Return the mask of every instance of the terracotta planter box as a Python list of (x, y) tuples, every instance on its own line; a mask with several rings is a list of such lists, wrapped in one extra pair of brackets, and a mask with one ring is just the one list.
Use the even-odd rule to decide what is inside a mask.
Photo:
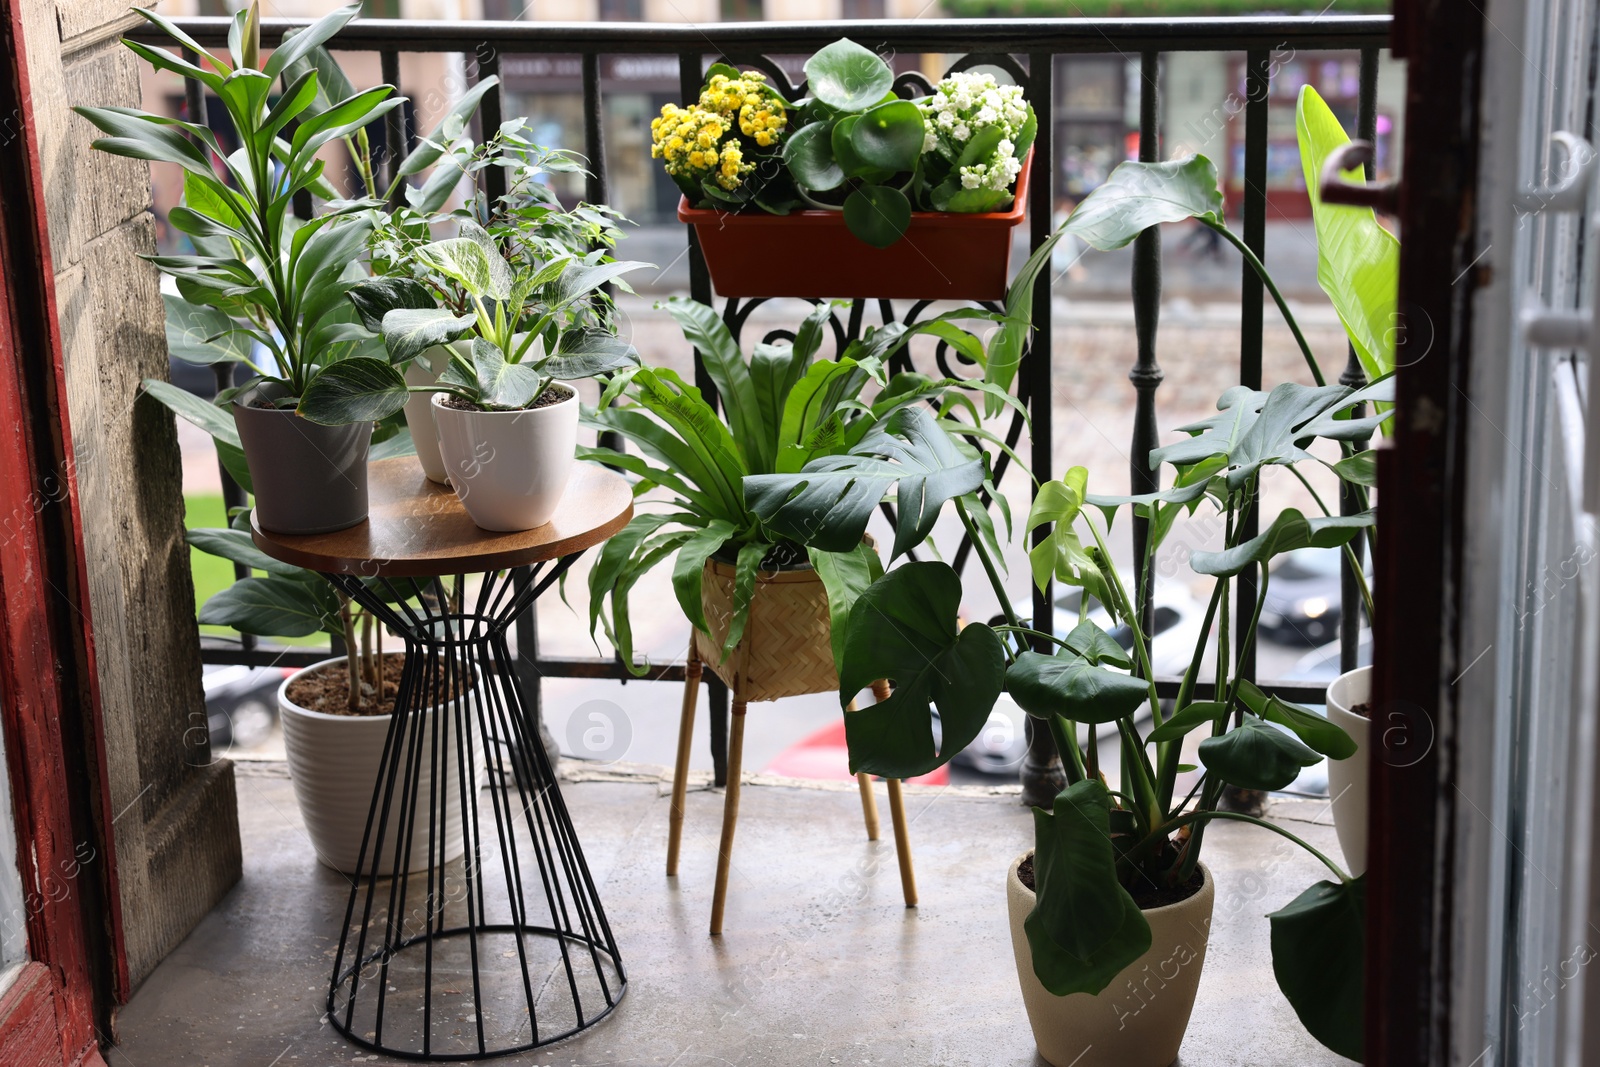
[(915, 212), (903, 238), (886, 249), (873, 248), (850, 233), (841, 212), (808, 209), (777, 217), (757, 210), (736, 213), (692, 207), (681, 197), (677, 218), (694, 226), (717, 294), (727, 297), (760, 297), (1003, 300), (1007, 285), (1013, 228), (1025, 219), (1033, 151), (1031, 147), (1017, 180), (1012, 208), (1006, 212), (974, 214)]

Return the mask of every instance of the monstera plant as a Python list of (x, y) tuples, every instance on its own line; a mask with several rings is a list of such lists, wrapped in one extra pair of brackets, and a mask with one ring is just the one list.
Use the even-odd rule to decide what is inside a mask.
[[(839, 647), (841, 702), (887, 674), (894, 686), (888, 699), (844, 717), (852, 770), (900, 778), (927, 773), (947, 761), (981, 730), (996, 699), (1005, 691), (1056, 740), (1068, 782), (1049, 810), (1035, 809), (1036, 849), (1013, 865), (1015, 940), (1030, 1017), (1046, 1059), (1067, 1063), (1090, 1040), (1118, 1049), (1118, 1019), (1093, 1038), (1075, 1021), (1076, 1050), (1052, 1044), (1050, 1014), (1085, 1010), (1073, 993), (1100, 994), (1135, 961), (1171, 959), (1164, 909), (1209, 892), (1199, 860), (1207, 826), (1218, 819), (1253, 823), (1306, 849), (1332, 875), (1271, 916), (1274, 968), (1281, 988), (1311, 1034), (1338, 1053), (1360, 1058), (1364, 883), (1280, 824), (1218, 807), (1224, 785), (1269, 791), (1287, 787), (1307, 765), (1353, 753), (1352, 739), (1325, 717), (1272, 695), (1245, 675), (1276, 556), (1302, 547), (1342, 548), (1373, 524), (1373, 514), (1333, 515), (1297, 467), (1321, 463), (1351, 483), (1360, 481), (1360, 466), (1307, 451), (1316, 439), (1347, 445), (1372, 433), (1389, 416), (1360, 414), (1362, 406), (1392, 399), (1391, 379), (1360, 389), (1326, 384), (1302, 333), (1289, 321), (1316, 384), (1284, 383), (1269, 391), (1231, 388), (1210, 417), (1180, 429), (1188, 436), (1150, 453), (1151, 468), (1171, 474), (1162, 490), (1134, 497), (1090, 495), (1083, 467), (1038, 487), (1025, 529), (1049, 531), (1029, 552), (1033, 576), (1041, 587), (1052, 580), (1082, 588), (1079, 623), (1067, 633), (1044, 633), (1023, 622), (1006, 591), (992, 528), (972, 494), (950, 500), (1006, 619), (998, 625), (961, 621), (962, 579), (946, 562), (911, 562), (890, 570), (856, 598)], [(1120, 247), (1150, 225), (1197, 217), (1238, 244), (1284, 306), (1264, 268), (1224, 226), (1215, 170), (1202, 156), (1163, 164), (1123, 163), (1030, 260), (1012, 287), (1008, 317), (984, 353), (989, 384), (1008, 383), (1025, 346), (1033, 282), (1062, 233), (1072, 233), (1096, 248)], [(855, 543), (880, 500), (876, 483), (840, 473), (898, 467), (895, 448), (865, 439), (846, 455), (810, 463), (797, 472), (746, 478), (745, 495), (762, 528), (817, 550)], [(1155, 554), (1183, 515), (1214, 508), (1225, 533), (1219, 550), (1191, 554), (1192, 571), (1214, 583), (1201, 632), (1170, 710), (1158, 696), (1150, 665), (1150, 644), (1131, 590), (1152, 580)], [(1264, 471), (1284, 468), (1305, 483), (1319, 513), (1285, 509), (1253, 536), (1247, 533)], [(1106, 542), (1117, 515), (1125, 511), (1149, 523), (1144, 552), (1126, 573), (1114, 564)], [(1194, 990), (1167, 1004), (1178, 1020), (1175, 1040), (1117, 1062), (1164, 1064), (1176, 1056)], [(1098, 762), (1097, 731), (1113, 731), (1120, 745), (1118, 784), (1110, 788)], [(1257, 596), (1242, 619), (1230, 616), (1231, 595), (1246, 572), (1258, 574)], [(908, 493), (902, 483), (896, 504), (922, 518), (946, 502)], [(1092, 603), (1131, 638), (1126, 647), (1090, 616)]]

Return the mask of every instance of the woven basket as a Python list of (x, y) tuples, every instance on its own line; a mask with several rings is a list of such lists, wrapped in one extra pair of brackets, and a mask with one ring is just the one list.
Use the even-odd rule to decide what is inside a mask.
[(790, 696), (837, 691), (838, 679), (832, 652), (829, 608), (824, 584), (813, 569), (758, 571), (747, 625), (738, 644), (725, 661), (720, 652), (731, 619), (735, 570), (732, 565), (708, 559), (703, 576), (701, 605), (712, 633), (694, 632), (695, 647), (702, 661), (724, 681), (733, 692), (747, 701), (768, 701)]

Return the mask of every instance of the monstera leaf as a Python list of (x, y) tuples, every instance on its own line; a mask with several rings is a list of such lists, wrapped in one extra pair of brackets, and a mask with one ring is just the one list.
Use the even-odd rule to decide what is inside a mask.
[(871, 434), (849, 455), (824, 457), (808, 464), (797, 474), (757, 475), (744, 479), (745, 503), (773, 533), (822, 550), (848, 552), (862, 539), (867, 523), (886, 492), (895, 486), (898, 510), (893, 559), (926, 539), (945, 501), (976, 491), (984, 483), (983, 461), (965, 456), (927, 410), (916, 406), (895, 411), (882, 432)]
[[(841, 705), (878, 679), (888, 679), (894, 686), (890, 699), (844, 715), (851, 770), (902, 779), (929, 773), (966, 747), (982, 730), (1004, 683), (1005, 657), (998, 634), (978, 622), (959, 627), (958, 614), (962, 593), (959, 575), (945, 563), (917, 562), (892, 570), (860, 594), (851, 610), (840, 670)], [(942, 741), (934, 744), (933, 708), (939, 711)]]
[(1034, 856), (1036, 905), (1024, 923), (1036, 976), (1048, 991), (1058, 996), (1102, 992), (1121, 971), (1149, 949), (1153, 938), (1147, 921), (1129, 893), (1117, 882), (1110, 826), (1111, 798), (1102, 780), (1085, 778), (1064, 789), (1055, 799), (1052, 812), (1034, 808), (1036, 846)]
[(1269, 914), (1274, 973), (1280, 987), (1306, 1029), (1320, 1042), (1338, 1054), (1359, 1061), (1363, 1058), (1364, 1004), (1365, 889), (1363, 876), (1341, 883), (1326, 881), (1316, 883), (1284, 908)]

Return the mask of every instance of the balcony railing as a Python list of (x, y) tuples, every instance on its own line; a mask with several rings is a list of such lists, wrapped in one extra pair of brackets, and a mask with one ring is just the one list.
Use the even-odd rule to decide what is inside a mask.
[[(1039, 120), (1029, 206), (1029, 248), (1037, 248), (1051, 233), (1055, 194), (1055, 57), (1110, 53), (1139, 62), (1139, 160), (1157, 160), (1160, 125), (1159, 72), (1163, 55), (1183, 52), (1244, 53), (1242, 238), (1257, 256), (1270, 263), (1266, 245), (1269, 89), (1277, 55), (1325, 51), (1359, 51), (1360, 71), (1356, 136), (1372, 140), (1376, 129), (1378, 56), (1391, 34), (1387, 15), (1154, 19), (1021, 19), (659, 24), (359, 20), (329, 42), (335, 52), (378, 52), (383, 79), (402, 93), (400, 55), (409, 52), (460, 53), (472, 80), (498, 75), (504, 56), (543, 54), (580, 56), (588, 201), (606, 202), (608, 189), (600, 56), (618, 53), (676, 57), (683, 99), (697, 98), (707, 64), (719, 60), (762, 68), (786, 94), (802, 95), (771, 57), (807, 53), (846, 35), (870, 48), (953, 56), (952, 71), (985, 64), (1002, 68), (1023, 86)], [(1132, 492), (1158, 489), (1146, 458), (1159, 445), (1155, 398), (1164, 378), (1156, 357), (1162, 271), (1160, 236), (1152, 229), (1135, 241), (1131, 287), (1138, 352), (1129, 373), (1136, 407), (1129, 453)], [(1040, 480), (1059, 474), (1052, 469), (1052, 305), (1047, 271), (1034, 301), (1032, 350), (1022, 363), (1017, 393), (1031, 413), (1030, 463)], [(518, 630), (519, 670), (534, 708), (538, 708), (541, 677), (627, 679), (622, 663), (601, 658), (556, 658), (539, 654), (534, 612), (526, 613)], [(1263, 384), (1264, 288), (1249, 266), (1241, 266), (1239, 384), (1259, 390)], [(323, 657), (324, 652), (263, 650), (248, 640), (240, 647), (206, 647), (204, 662), (302, 666)], [(1355, 580), (1346, 567), (1341, 596), (1341, 671), (1356, 666), (1361, 612)], [(722, 782), (728, 693), (708, 672), (718, 782)], [(712, 305), (714, 293), (692, 229), (686, 228), (692, 297)], [(194, 18), (177, 21), (200, 45), (225, 45), (229, 19)], [(855, 301), (843, 333), (859, 334), (869, 304), (887, 321), (898, 319), (889, 301)], [(482, 100), (479, 119), (486, 129), (498, 128), (503, 114), (499, 85)], [(1321, 703), (1325, 687), (1270, 684), (1285, 699)], [(262, 26), (262, 44), (270, 46), (304, 22), (268, 19)], [(1247, 617), (1257, 593), (1254, 575), (1247, 569), (1238, 585), (1239, 616)], [(723, 315), (737, 333), (756, 303), (728, 299)], [(400, 144), (409, 138), (400, 109), (388, 112), (387, 144)], [(1049, 629), (1051, 593), (1034, 590), (1034, 615)], [(1339, 381), (1354, 386), (1365, 381), (1353, 350)], [(670, 664), (652, 672), (651, 679), (683, 681), (683, 666)], [(222, 472), (229, 505), (245, 503), (243, 491)], [(151, 27), (131, 35), (156, 47), (170, 42)], [(198, 83), (189, 81), (189, 114), (203, 114)], [(501, 194), (502, 171), (487, 169), (488, 195)], [(902, 74), (895, 84), (929, 90), (920, 74)], [(714, 400), (710, 379), (697, 364), (696, 384)], [(1138, 594), (1148, 615), (1154, 589), (1142, 587)], [(1176, 681), (1159, 680), (1163, 696), (1175, 696)], [(1247, 678), (1256, 675), (1253, 648), (1244, 665)], [(916, 304), (899, 321), (911, 321), (927, 305)], [(1254, 536), (1260, 520), (1252, 509), (1247, 536)], [(1347, 495), (1340, 507), (1349, 514), (1358, 507)], [(1020, 417), (1006, 436), (1020, 440)], [(1142, 523), (1135, 526), (1136, 546), (1144, 537)]]

